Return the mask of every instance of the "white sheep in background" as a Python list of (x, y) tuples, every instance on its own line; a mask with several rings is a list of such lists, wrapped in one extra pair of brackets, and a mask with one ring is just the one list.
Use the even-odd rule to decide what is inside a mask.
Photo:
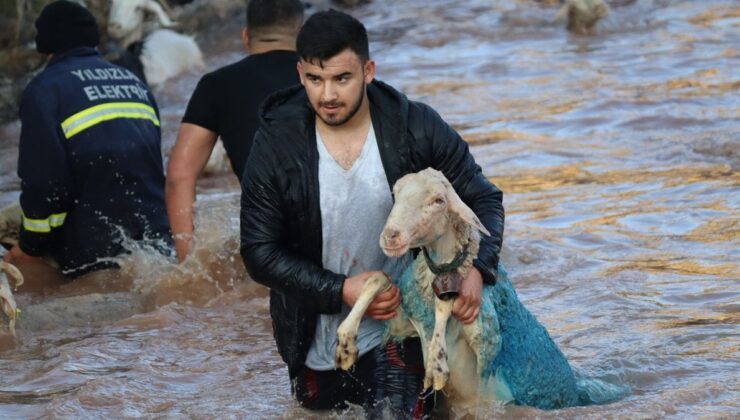
[[(143, 66), (143, 70), (148, 83), (152, 85), (156, 85), (183, 72), (193, 68), (204, 68), (202, 53), (194, 39), (190, 36), (180, 34), (169, 29), (154, 29), (159, 26), (168, 27), (176, 26), (156, 0), (112, 0), (108, 22), (108, 34), (125, 48), (137, 41), (143, 41), (140, 59)], [(145, 19), (148, 13), (155, 14), (158, 23), (153, 23)]]

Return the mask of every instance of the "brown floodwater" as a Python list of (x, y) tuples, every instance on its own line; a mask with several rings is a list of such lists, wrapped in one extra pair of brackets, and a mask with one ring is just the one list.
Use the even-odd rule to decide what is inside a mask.
[[(485, 174), (504, 191), (507, 216), (503, 260), (523, 301), (548, 329), (578, 373), (630, 385), (630, 396), (611, 404), (545, 412), (527, 407), (481, 407), (455, 416), (469, 418), (740, 418), (740, 37), (740, 3), (732, 0), (612, 0), (612, 12), (593, 36), (573, 36), (549, 22), (556, 10), (531, 0), (411, 1), (378, 0), (355, 11), (368, 27), (379, 78), (403, 90), (412, 99), (428, 102), (465, 137)], [(121, 263), (132, 280), (126, 287), (144, 296), (146, 311), (117, 322), (30, 330), (19, 328), (17, 343), (0, 335), (0, 418), (190, 417), (195, 418), (312, 418), (292, 401), (286, 368), (274, 350), (266, 290), (247, 278), (238, 253), (239, 187), (232, 176), (206, 178), (200, 183), (195, 254), (182, 267), (139, 249)], [(184, 107), (200, 75), (192, 72), (155, 89), (162, 112), (164, 153), (171, 148)], [(237, 17), (200, 36), (210, 70), (241, 57)], [(0, 206), (18, 199), (19, 182), (15, 175), (18, 122), (0, 128)], [(36, 302), (75, 292), (75, 284), (34, 288), (18, 294), (19, 302)], [(363, 413), (355, 408), (334, 417), (355, 419)], [(88, 284), (77, 292), (91, 292)]]

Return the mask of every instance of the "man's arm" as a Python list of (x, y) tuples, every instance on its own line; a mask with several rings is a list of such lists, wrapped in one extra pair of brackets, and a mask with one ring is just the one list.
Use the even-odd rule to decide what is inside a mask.
[(341, 309), (344, 283), (346, 276), (326, 270), (307, 256), (299, 254), (290, 244), (296, 238), (290, 238), (288, 230), (290, 216), (282, 207), (283, 195), (288, 188), (281, 184), (284, 169), (281, 163), (286, 158), (280, 148), (281, 134), (268, 135), (260, 128), (255, 136), (242, 180), (241, 217), (241, 254), (250, 276), (256, 281), (282, 294), (302, 302), (306, 307), (317, 313), (338, 313)]
[(472, 209), (489, 232), (490, 236), (482, 235), (478, 256), (474, 261), (474, 265), (480, 273), (485, 283), (490, 284), (495, 284), (500, 252), (503, 238), (504, 222), (504, 210), (502, 202), (503, 196), (502, 192), (485, 177), (470, 152), (468, 145), (457, 132), (450, 127), (432, 108), (422, 104), (418, 104), (422, 109), (425, 134), (432, 142), (432, 166), (444, 173), (464, 202)]
[(452, 313), (462, 324), (468, 324), (476, 320), (479, 314), (483, 283), (495, 285), (500, 250), (502, 243), (504, 223), (504, 209), (502, 203), (502, 192), (485, 177), (470, 152), (467, 142), (454, 130), (431, 108), (422, 104), (418, 104), (421, 108), (424, 134), (431, 142), (431, 166), (443, 172), (461, 198), (474, 212), (489, 232), (490, 236), (482, 235), (478, 254), (468, 275), (463, 281), (460, 292), (453, 305)]
[(73, 183), (64, 146), (67, 139), (55, 114), (57, 98), (44, 87), (34, 84), (28, 86), (22, 100), (20, 110), (22, 129), (19, 143), (18, 174), (21, 179), (21, 192), (20, 201), (23, 214), (18, 247), (22, 254), (16, 251), (13, 255), (20, 258), (23, 254), (30, 256), (40, 256), (52, 252), (56, 244), (57, 233), (64, 223), (71, 206), (71, 191)]
[(191, 251), (194, 226), (194, 205), (196, 197), (196, 181), (206, 164), (217, 140), (217, 133), (194, 124), (182, 123), (168, 164), (165, 191), (166, 205), (178, 259), (181, 263)]

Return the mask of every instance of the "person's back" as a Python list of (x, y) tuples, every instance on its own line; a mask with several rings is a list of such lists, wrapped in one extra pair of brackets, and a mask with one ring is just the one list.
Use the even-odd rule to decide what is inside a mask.
[[(94, 47), (98, 43), (71, 41), (71, 45), (46, 47), (43, 38), (47, 32), (56, 33), (58, 28), (44, 29), (66, 13), (85, 17), (86, 10), (67, 2), (56, 2), (51, 5), (47, 14), (42, 13), (37, 24), (41, 40), (39, 51), (53, 54), (46, 68), (28, 86), (24, 92), (20, 111), (22, 126), (19, 148), (18, 174), (22, 181), (21, 206), (24, 214), (19, 246), (22, 251), (31, 256), (52, 255), (66, 276), (76, 277), (87, 272), (117, 265), (110, 258), (125, 252), (123, 240), (160, 240), (164, 246), (169, 240), (169, 228), (164, 205), (164, 178), (160, 142), (159, 116), (153, 99), (143, 83), (132, 72), (106, 62)], [(72, 16), (70, 25), (78, 24)]]
[(203, 127), (219, 135), (230, 160), (233, 172), (237, 177), (241, 178), (254, 134), (259, 126), (258, 109), (263, 100), (274, 92), (300, 83), (296, 69), (297, 56), (294, 51), (279, 49), (256, 54), (252, 54), (237, 62), (226, 66), (204, 76), (199, 83), (183, 118), (183, 122)]
[(170, 218), (178, 258), (181, 262), (190, 251), (192, 239), (196, 180), (205, 166), (218, 138), (221, 138), (235, 175), (241, 179), (254, 136), (259, 125), (258, 110), (261, 103), (271, 94), (299, 83), (296, 67), (298, 58), (295, 52), (295, 38), (303, 21), (303, 6), (299, 0), (251, 0), (247, 8), (247, 25), (242, 34), (244, 45), (250, 55), (240, 61), (207, 74), (199, 82), (188, 104), (168, 166), (166, 194), (168, 214)]

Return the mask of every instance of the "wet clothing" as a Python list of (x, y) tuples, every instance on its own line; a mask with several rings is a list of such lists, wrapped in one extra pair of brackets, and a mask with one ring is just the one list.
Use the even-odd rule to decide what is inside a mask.
[(182, 122), (200, 126), (218, 134), (222, 140), (233, 170), (237, 177), (241, 179), (247, 157), (253, 141), (253, 137), (259, 126), (258, 109), (263, 100), (271, 94), (300, 82), (296, 66), (298, 58), (294, 51), (276, 50), (250, 56), (207, 74), (200, 80), (189, 102)]
[(66, 276), (75, 277), (90, 271), (117, 265), (109, 259), (125, 252), (123, 241), (127, 239), (150, 241), (168, 252), (170, 242), (169, 225), (164, 202), (164, 175), (160, 143), (159, 115), (155, 102), (143, 83), (130, 71), (107, 63), (94, 48), (82, 47), (54, 55), (44, 70), (25, 88), (20, 109), (22, 126), (19, 147), (18, 175), (21, 179), (23, 222), (20, 238), (20, 248), (29, 255), (50, 255), (57, 260)]
[[(368, 241), (367, 238), (379, 238), (393, 204), (392, 196), (382, 164), (375, 135), (371, 125), (360, 155), (349, 170), (342, 168), (327, 150), (317, 129), (316, 134), (319, 156), (319, 190), (322, 230), (322, 266), (330, 271), (351, 276), (365, 272), (379, 270), (389, 275), (393, 279), (399, 279), (412, 261), (411, 252), (402, 258), (392, 258), (385, 255), (379, 245), (379, 241)], [(350, 306), (343, 305), (342, 311), (335, 314), (320, 314), (313, 340), (306, 359), (306, 366), (316, 370), (334, 370), (337, 339), (337, 328), (350, 312)], [(363, 317), (358, 328), (357, 345), (359, 356), (363, 355), (379, 345), (385, 331), (385, 322)]]
[(349, 403), (362, 406), (371, 418), (385, 418), (384, 411), (390, 409), (394, 419), (412, 418), (417, 419), (429, 415), (434, 407), (435, 394), (422, 395), (424, 372), (421, 347), (419, 339), (408, 339), (401, 342), (389, 341), (386, 345), (376, 346), (373, 350), (361, 357), (349, 371), (338, 370), (318, 371), (305, 367), (301, 369), (294, 382), (294, 392), (298, 401), (303, 407), (316, 410), (337, 409), (345, 409)]
[[(315, 332), (318, 315), (338, 313), (342, 307), (342, 288), (346, 275), (326, 270), (322, 265), (322, 229), (319, 192), (318, 155), (315, 134), (315, 116), (303, 87), (297, 86), (278, 93), (266, 100), (261, 115), (264, 121), (255, 136), (242, 184), (241, 227), (241, 254), (252, 278), (270, 288), (270, 308), (278, 350), (287, 365), (292, 378), (302, 369)], [(494, 284), (503, 233), (504, 217), (501, 191), (489, 182), (469, 152), (467, 143), (427, 105), (409, 100), (390, 86), (375, 80), (368, 87), (371, 117), (389, 188), (403, 175), (431, 167), (441, 171), (449, 180), (463, 201), (473, 210), (491, 234), (482, 238), (479, 253), (473, 263), (480, 271), (486, 283)], [(367, 238), (368, 242), (377, 242), (379, 238)]]

